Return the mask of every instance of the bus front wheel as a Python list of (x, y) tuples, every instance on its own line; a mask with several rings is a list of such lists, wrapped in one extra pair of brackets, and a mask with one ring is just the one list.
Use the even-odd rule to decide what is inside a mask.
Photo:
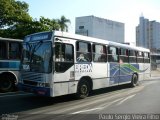
[(138, 85), (138, 76), (135, 74), (133, 74), (131, 83), (131, 87), (134, 87)]
[(88, 96), (90, 91), (89, 84), (87, 81), (81, 81), (78, 86), (77, 94), (77, 98), (83, 99), (87, 97)]
[(5, 92), (9, 92), (13, 90), (14, 88), (14, 82), (11, 80), (6, 78), (2, 78), (0, 81), (0, 91)]

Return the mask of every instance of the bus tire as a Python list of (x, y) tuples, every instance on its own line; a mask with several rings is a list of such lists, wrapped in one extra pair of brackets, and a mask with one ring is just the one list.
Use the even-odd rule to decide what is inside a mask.
[(132, 75), (131, 87), (136, 87), (138, 84), (138, 76), (135, 74)]
[(86, 98), (89, 94), (90, 91), (89, 82), (85, 80), (82, 80), (78, 85), (77, 93), (76, 96), (78, 99), (82, 99)]
[(14, 81), (8, 78), (2, 78), (0, 81), (0, 91), (5, 92), (10, 92), (14, 90), (14, 85), (15, 87)]

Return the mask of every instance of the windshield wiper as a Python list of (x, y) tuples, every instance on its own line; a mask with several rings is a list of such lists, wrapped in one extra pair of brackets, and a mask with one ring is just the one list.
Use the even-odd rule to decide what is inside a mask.
[(28, 45), (29, 55), (29, 61), (30, 71), (32, 69), (31, 65), (33, 61), (32, 62), (35, 51), (37, 51), (41, 45), (42, 45), (43, 41), (39, 41), (37, 44), (33, 45), (31, 45), (31, 44), (27, 42), (26, 45), (27, 47)]
[[(31, 53), (31, 58), (30, 58), (32, 61), (33, 56), (36, 50), (37, 51), (38, 50), (41, 45), (42, 45), (43, 41), (39, 41), (36, 45), (34, 45), (32, 50)], [(31, 61), (30, 60), (30, 62), (31, 62)]]

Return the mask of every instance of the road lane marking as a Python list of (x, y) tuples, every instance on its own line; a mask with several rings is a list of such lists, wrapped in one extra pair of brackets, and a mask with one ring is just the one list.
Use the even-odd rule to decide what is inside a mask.
[(76, 114), (88, 112), (92, 111), (99, 110), (103, 109), (103, 107), (98, 107), (100, 108), (96, 108), (84, 110), (71, 113), (72, 114)]
[(108, 104), (103, 105), (103, 109), (107, 107), (108, 107), (114, 103), (115, 103), (125, 98), (120, 98), (118, 99), (113, 101), (108, 103)]
[(102, 105), (96, 108), (88, 109), (75, 112), (69, 114), (76, 114), (88, 112), (97, 110), (101, 110), (107, 107), (108, 107), (114, 103), (115, 103), (123, 99), (124, 98), (119, 98), (121, 99), (118, 99), (108, 103), (107, 105)]
[(120, 105), (126, 101), (134, 97), (136, 94), (132, 94), (134, 95), (131, 95), (127, 97), (118, 103), (117, 105)]
[[(48, 113), (51, 114), (55, 113), (53, 114), (59, 114), (61, 111), (61, 113), (66, 111), (70, 111), (78, 108), (80, 107), (78, 106), (75, 105), (75, 106), (67, 108), (66, 106), (67, 109), (59, 110), (57, 110), (53, 112), (52, 108), (50, 109), (49, 109), (45, 110), (47, 109), (43, 110), (32, 112), (34, 114), (38, 114), (46, 112)], [(83, 104), (82, 103), (81, 108), (88, 106), (93, 105), (97, 103), (100, 103), (109, 99), (113, 97), (112, 95), (112, 97), (104, 99), (97, 100), (90, 102), (87, 104)], [(113, 100), (113, 102), (114, 102), (114, 101)], [(48, 111), (49, 112), (47, 112), (47, 111)]]

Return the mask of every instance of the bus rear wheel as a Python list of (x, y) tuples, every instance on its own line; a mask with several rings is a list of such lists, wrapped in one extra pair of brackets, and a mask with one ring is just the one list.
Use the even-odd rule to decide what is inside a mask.
[(86, 81), (81, 81), (78, 86), (77, 95), (76, 94), (77, 98), (82, 99), (86, 98), (89, 94), (90, 90), (89, 83)]
[(7, 79), (3, 78), (2, 78), (0, 82), (0, 91), (4, 92), (8, 92), (13, 91), (14, 87), (14, 82), (12, 80), (5, 78)]
[(134, 87), (138, 85), (138, 76), (135, 74), (133, 74), (131, 83), (131, 87)]

